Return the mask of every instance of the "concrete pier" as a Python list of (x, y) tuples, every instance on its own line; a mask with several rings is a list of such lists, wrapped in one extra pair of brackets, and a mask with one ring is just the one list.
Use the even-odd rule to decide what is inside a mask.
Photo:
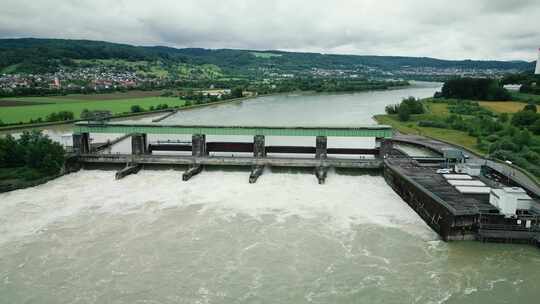
[(393, 145), (392, 140), (381, 138), (376, 138), (376, 145), (379, 149), (379, 157), (383, 159), (387, 157), (387, 156), (391, 154), (393, 147)]
[(127, 176), (132, 174), (136, 174), (142, 169), (142, 165), (138, 164), (127, 164), (125, 168), (122, 169), (116, 173), (115, 178), (117, 180), (121, 179)]
[(73, 134), (73, 146), (75, 153), (80, 154), (87, 154), (90, 152), (90, 148), (89, 133), (81, 133), (79, 134)]
[(327, 137), (325, 136), (317, 136), (316, 139), (316, 159), (326, 159), (327, 157)]
[(182, 179), (183, 181), (187, 181), (191, 179), (194, 176), (202, 172), (203, 168), (203, 166), (201, 165), (195, 164), (197, 165), (192, 165), (184, 174), (183, 172)]
[(318, 183), (321, 184), (325, 184), (326, 179), (328, 170), (328, 168), (320, 166), (320, 167), (315, 168), (315, 174), (318, 180)]
[(254, 184), (263, 173), (264, 169), (264, 166), (262, 166), (258, 165), (253, 167), (249, 178), (249, 182), (250, 184)]
[(254, 136), (254, 142), (253, 149), (254, 157), (257, 158), (261, 158), (266, 157), (265, 137), (264, 135), (258, 135)]
[(132, 154), (135, 155), (141, 155), (148, 154), (148, 152), (147, 135), (145, 134), (137, 133), (132, 135)]
[(193, 135), (192, 136), (192, 155), (195, 157), (203, 157), (207, 155), (206, 140), (206, 135), (202, 134), (195, 134)]

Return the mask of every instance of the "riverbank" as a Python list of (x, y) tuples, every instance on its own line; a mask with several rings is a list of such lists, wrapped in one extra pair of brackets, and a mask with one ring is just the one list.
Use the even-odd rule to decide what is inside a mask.
[[(413, 115), (406, 121), (401, 121), (397, 115), (375, 115), (374, 119), (380, 124), (391, 125), (394, 129), (403, 134), (423, 136), (444, 142), (460, 148), (476, 155), (480, 158), (486, 158), (501, 163), (505, 163), (507, 167), (520, 171), (527, 176), (536, 184), (540, 184), (534, 160), (540, 137), (529, 133), (522, 135), (523, 131), (519, 131), (510, 137), (505, 133), (513, 127), (509, 123), (514, 112), (506, 110), (520, 108), (512, 103), (501, 105), (497, 102), (482, 102), (478, 103), (464, 101), (454, 104), (452, 100), (438, 100), (424, 99), (423, 102), (425, 110), (424, 114)], [(500, 143), (513, 148), (512, 163), (506, 164), (507, 158), (503, 159), (498, 157), (500, 148), (496, 148)], [(516, 137), (524, 137), (525, 142), (514, 142)], [(518, 151), (518, 144), (522, 145), (527, 152)], [(499, 117), (507, 115), (506, 121), (501, 121)], [(491, 130), (483, 130), (491, 125)]]
[[(409, 87), (412, 85), (410, 84), (399, 86), (394, 86), (383, 89), (375, 89), (351, 91), (335, 92), (319, 92), (311, 90), (305, 91), (295, 91), (266, 94), (224, 100), (199, 104), (194, 104), (187, 106), (185, 105), (173, 107), (166, 109), (151, 111), (147, 111), (132, 113), (127, 113), (117, 114), (110, 117), (111, 120), (143, 116), (163, 113), (167, 113), (175, 111), (185, 111), (208, 107), (216, 105), (220, 105), (250, 100), (255, 100), (260, 97), (268, 97), (293, 94), (312, 95), (333, 95), (350, 94), (366, 92), (387, 91), (398, 90)], [(72, 120), (36, 123), (28, 124), (13, 124), (0, 126), (0, 132), (20, 130), (35, 128), (40, 128), (65, 125), (69, 125), (81, 121), (86, 121), (82, 119), (74, 119)], [(27, 109), (32, 106), (25, 105), (24, 107)]]
[[(12, 178), (8, 179), (3, 179), (4, 176), (1, 176), (0, 177), (0, 193), (8, 192), (18, 190), (34, 187), (44, 184), (48, 182), (56, 179), (65, 175), (65, 173), (56, 174), (51, 176), (46, 176), (34, 179), (27, 180), (23, 178), (19, 177)], [(25, 171), (25, 169), (17, 168), (12, 168), (13, 172), (19, 174), (21, 170)], [(7, 170), (5, 169), (0, 170), (0, 176), (1, 175), (5, 172), (1, 172)]]
[[(150, 111), (146, 111), (134, 113), (129, 113), (114, 115), (110, 117), (111, 120), (122, 119), (136, 117), (146, 116), (164, 113), (179, 111), (184, 111), (207, 107), (215, 105), (219, 105), (249, 100), (250, 99), (254, 99), (257, 97), (244, 97), (242, 98), (230, 99), (217, 102), (196, 105), (184, 106), (176, 108), (171, 108), (160, 110)], [(0, 127), (0, 132), (5, 131), (11, 131), (27, 129), (66, 125), (74, 124), (74, 123), (82, 121), (87, 121), (82, 119), (77, 119), (73, 120), (70, 120), (54, 122), (50, 122), (31, 124), (21, 124), (4, 126)]]

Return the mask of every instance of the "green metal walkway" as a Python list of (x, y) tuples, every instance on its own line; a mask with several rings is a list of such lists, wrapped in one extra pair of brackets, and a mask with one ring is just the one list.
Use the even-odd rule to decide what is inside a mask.
[(185, 125), (151, 124), (98, 123), (87, 122), (80, 122), (75, 124), (74, 133), (109, 133), (124, 134), (133, 133), (156, 134), (182, 134), (189, 135), (194, 134), (217, 135), (251, 135), (280, 136), (317, 136), (340, 137), (364, 137), (391, 138), (393, 134), (393, 130), (391, 126), (381, 125), (363, 125), (351, 127), (325, 126), (303, 127), (251, 126), (219, 126)]

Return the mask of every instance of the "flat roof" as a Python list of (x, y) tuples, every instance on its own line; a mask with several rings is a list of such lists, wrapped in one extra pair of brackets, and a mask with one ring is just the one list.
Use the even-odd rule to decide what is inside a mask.
[(443, 177), (448, 180), (472, 180), (472, 178), (470, 175), (464, 174), (444, 174)]
[(425, 190), (427, 194), (433, 197), (443, 206), (449, 210), (453, 215), (466, 215), (477, 214), (478, 212), (487, 213), (497, 213), (498, 209), (489, 203), (489, 196), (487, 194), (472, 194), (461, 193), (444, 178), (442, 174), (437, 174), (436, 169), (427, 167), (419, 166), (404, 159), (394, 159), (390, 158), (385, 160), (388, 166), (420, 186)]
[(486, 186), (486, 184), (481, 181), (477, 180), (448, 180), (449, 183), (453, 186), (462, 186), (481, 187)]
[(457, 185), (456, 190), (463, 194), (488, 194), (491, 192), (491, 188), (487, 187), (480, 187), (462, 186), (458, 186)]

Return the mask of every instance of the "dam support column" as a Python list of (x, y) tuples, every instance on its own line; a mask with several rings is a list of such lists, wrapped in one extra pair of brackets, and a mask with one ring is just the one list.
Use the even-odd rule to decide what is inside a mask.
[[(254, 158), (266, 158), (265, 137), (264, 135), (255, 135), (254, 138), (253, 150), (253, 154)], [(249, 178), (249, 182), (250, 184), (254, 184), (263, 173), (264, 171), (264, 165), (254, 165), (252, 168), (251, 173)]]
[(202, 134), (195, 134), (193, 135), (192, 136), (192, 156), (197, 157), (203, 157), (207, 156), (206, 141), (206, 135)]
[[(196, 158), (201, 157), (207, 157), (208, 153), (206, 146), (206, 135), (202, 134), (193, 134), (192, 137), (192, 156)], [(187, 171), (183, 173), (182, 178), (183, 181), (187, 181), (196, 175), (202, 172), (204, 166), (194, 163), (196, 164), (191, 165)]]
[(376, 146), (379, 150), (379, 158), (383, 159), (390, 155), (393, 148), (393, 143), (391, 139), (380, 138), (376, 138)]
[(325, 136), (317, 136), (316, 139), (316, 159), (320, 159), (323, 160), (327, 158), (327, 137)]
[(141, 170), (142, 166), (143, 165), (137, 164), (132, 164), (128, 163), (125, 168), (122, 169), (115, 174), (115, 179), (118, 180), (119, 180), (127, 176), (132, 174), (136, 174)]
[(73, 144), (74, 152), (78, 154), (88, 154), (90, 151), (90, 146), (89, 133), (81, 133), (79, 134), (73, 134)]
[[(325, 136), (317, 136), (316, 141), (316, 159), (323, 161), (323, 160), (327, 159), (327, 137)], [(319, 166), (315, 168), (315, 174), (318, 180), (319, 185), (320, 184), (324, 184), (326, 179), (327, 175), (328, 168), (322, 164), (319, 165)]]
[(265, 140), (265, 136), (263, 135), (257, 135), (255, 136), (254, 137), (254, 147), (253, 145), (254, 157), (257, 158), (262, 158), (266, 157)]
[(147, 134), (142, 133), (132, 134), (132, 154), (135, 155), (141, 155), (148, 154), (147, 135)]

